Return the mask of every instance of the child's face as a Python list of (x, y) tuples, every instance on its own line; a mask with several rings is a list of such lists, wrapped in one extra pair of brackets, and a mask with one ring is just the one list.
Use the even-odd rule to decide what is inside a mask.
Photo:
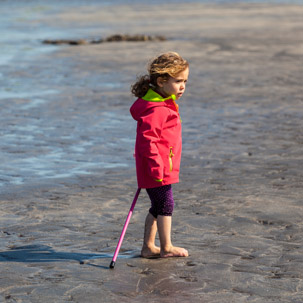
[(157, 81), (158, 87), (161, 94), (168, 97), (172, 95), (173, 94), (175, 95), (177, 100), (182, 96), (185, 91), (186, 85), (188, 78), (189, 72), (189, 68), (186, 68), (185, 70), (181, 72), (175, 77), (169, 77), (169, 79), (165, 81), (163, 78), (158, 78)]

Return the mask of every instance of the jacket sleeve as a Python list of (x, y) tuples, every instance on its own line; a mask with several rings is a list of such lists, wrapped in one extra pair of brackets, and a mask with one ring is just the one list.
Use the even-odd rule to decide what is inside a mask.
[(163, 161), (158, 149), (158, 142), (160, 141), (161, 137), (162, 130), (168, 114), (168, 110), (164, 107), (153, 107), (142, 116), (138, 125), (137, 140), (137, 149), (139, 156), (145, 158), (144, 163), (147, 163), (146, 167), (142, 168), (147, 170), (147, 174), (149, 175), (154, 179), (160, 180), (163, 179)]

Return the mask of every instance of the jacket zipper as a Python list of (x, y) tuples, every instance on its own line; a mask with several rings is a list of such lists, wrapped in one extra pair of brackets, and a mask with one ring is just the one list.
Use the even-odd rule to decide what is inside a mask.
[(174, 170), (173, 169), (173, 165), (172, 158), (174, 155), (172, 149), (173, 151), (173, 147), (170, 147), (169, 159), (170, 171)]
[(182, 122), (182, 121), (181, 117), (179, 113), (179, 105), (174, 101), (176, 100), (172, 100), (174, 105), (175, 105), (176, 110), (180, 119), (181, 124)]

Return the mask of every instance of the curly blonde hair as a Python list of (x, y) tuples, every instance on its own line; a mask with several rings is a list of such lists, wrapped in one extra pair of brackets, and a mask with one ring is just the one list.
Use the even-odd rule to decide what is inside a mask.
[(138, 78), (136, 82), (131, 87), (131, 93), (137, 97), (142, 98), (147, 92), (150, 87), (157, 88), (157, 78), (162, 77), (165, 81), (170, 77), (175, 77), (181, 72), (185, 70), (189, 65), (187, 61), (181, 57), (178, 53), (174, 52), (168, 52), (162, 54), (150, 61), (147, 69), (149, 73)]

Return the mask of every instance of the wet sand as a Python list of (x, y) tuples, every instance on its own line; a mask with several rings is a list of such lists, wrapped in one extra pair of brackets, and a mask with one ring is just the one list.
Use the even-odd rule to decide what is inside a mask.
[[(97, 45), (53, 46), (52, 51), (32, 58), (16, 58), (14, 65), (1, 71), (8, 87), (12, 80), (29, 88), (28, 96), (8, 95), (1, 100), (2, 114), (0, 120), (3, 155), (2, 167), (6, 172), (1, 189), (0, 226), (0, 302), (204, 302), (211, 303), (249, 302), (298, 303), (303, 301), (303, 243), (302, 239), (303, 155), (303, 105), (302, 70), (303, 48), (303, 7), (286, 5), (163, 5), (165, 6), (108, 7), (96, 12), (93, 7), (73, 9), (43, 19), (43, 25), (61, 28), (90, 28), (92, 37), (97, 34), (99, 22), (108, 25), (101, 31), (106, 35), (121, 33), (134, 34), (165, 35), (168, 40), (161, 42), (116, 42)], [(180, 184), (174, 186), (175, 206), (172, 237), (175, 244), (188, 248), (190, 255), (187, 259), (139, 259), (145, 217), (149, 204), (146, 192), (141, 192), (114, 270), (108, 268), (136, 188), (135, 168), (132, 156), (136, 124), (129, 117), (129, 108), (133, 100), (129, 88), (136, 76), (144, 71), (148, 59), (158, 53), (174, 49), (190, 61), (190, 77), (186, 93), (180, 103), (184, 144)], [(64, 37), (69, 39), (90, 37)]]

